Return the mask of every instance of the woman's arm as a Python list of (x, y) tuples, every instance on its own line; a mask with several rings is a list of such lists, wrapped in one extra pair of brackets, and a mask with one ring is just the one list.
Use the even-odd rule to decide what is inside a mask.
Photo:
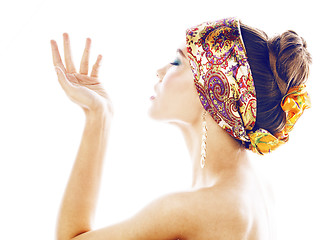
[(85, 127), (79, 149), (63, 199), (59, 215), (57, 231), (58, 239), (70, 239), (76, 236), (91, 230), (91, 222), (94, 214), (100, 183), (103, 161), (108, 137), (109, 123), (110, 119), (109, 114), (105, 111), (100, 111), (87, 114)]
[(88, 76), (88, 62), (91, 40), (87, 39), (84, 53), (82, 59), (80, 69), (80, 74), (76, 72), (71, 56), (69, 38), (67, 34), (64, 34), (64, 48), (66, 67), (63, 64), (55, 41), (51, 42), (54, 63), (59, 81), (64, 90), (71, 99), (83, 108), (86, 116), (86, 120), (85, 127), (79, 149), (63, 199), (59, 215), (57, 231), (58, 239), (70, 239), (83, 233), (91, 230), (91, 221), (95, 210), (95, 206), (99, 189), (102, 170), (102, 166), (106, 148), (111, 117), (111, 104), (105, 92), (97, 78), (98, 70), (100, 64), (101, 56), (99, 56), (94, 66), (90, 76)]

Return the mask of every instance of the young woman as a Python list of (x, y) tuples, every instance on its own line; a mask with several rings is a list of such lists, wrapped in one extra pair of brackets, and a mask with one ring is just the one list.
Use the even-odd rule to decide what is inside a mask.
[(98, 79), (98, 72), (102, 56), (99, 55), (89, 75), (89, 53), (91, 40), (87, 39), (78, 74), (72, 60), (68, 34), (64, 34), (64, 53), (65, 65), (63, 64), (55, 41), (51, 41), (54, 65), (62, 88), (73, 101), (83, 108), (86, 116), (86, 124), (78, 153), (63, 200), (58, 219), (57, 238), (62, 240), (71, 239), (112, 239), (144, 239), (202, 239), (269, 240), (274, 238), (271, 202), (271, 195), (254, 171), (247, 156), (247, 149), (261, 154), (269, 152), (285, 142), (292, 127), (305, 108), (309, 107), (309, 99), (303, 83), (307, 80), (311, 59), (303, 39), (294, 32), (289, 31), (270, 39), (261, 31), (241, 24), (234, 17), (213, 22), (207, 22), (187, 30), (186, 41), (177, 51), (177, 59), (157, 71), (158, 81), (155, 86), (155, 96), (151, 97), (152, 104), (149, 113), (152, 118), (175, 124), (182, 130), (191, 158), (193, 167), (193, 187), (189, 191), (172, 194), (159, 198), (130, 219), (112, 226), (97, 230), (92, 229), (91, 222), (99, 190), (102, 167), (113, 111), (110, 99)]

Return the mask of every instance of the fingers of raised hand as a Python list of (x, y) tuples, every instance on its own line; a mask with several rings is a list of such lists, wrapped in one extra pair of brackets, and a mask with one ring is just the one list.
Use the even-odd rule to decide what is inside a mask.
[(66, 67), (68, 73), (75, 73), (76, 71), (72, 58), (70, 42), (69, 36), (66, 32), (65, 34), (64, 32), (63, 37), (64, 54)]
[(94, 65), (93, 66), (91, 74), (91, 77), (98, 78), (99, 68), (101, 65), (102, 55), (98, 55), (97, 59)]
[(56, 41), (52, 40), (51, 41), (52, 55), (53, 59), (53, 63), (55, 67), (59, 67), (61, 70), (65, 72), (66, 71), (61, 59)]
[(87, 37), (85, 47), (81, 61), (80, 68), (80, 74), (87, 75), (88, 73), (89, 63), (89, 59), (91, 43), (91, 39)]
[[(71, 50), (69, 35), (66, 33), (63, 34), (64, 49), (65, 67), (64, 65), (61, 58), (56, 41), (52, 40), (51, 41), (52, 52), (53, 58), (53, 63), (55, 67), (59, 67), (71, 83), (79, 83), (79, 79), (73, 78), (75, 79), (71, 79), (67, 76), (74, 74), (76, 74), (76, 70), (73, 61), (72, 57)], [(91, 39), (87, 37), (86, 42), (86, 43), (81, 62), (80, 67), (80, 74), (83, 75), (88, 76), (89, 60), (91, 44)], [(98, 76), (100, 64), (102, 59), (102, 57), (100, 54), (97, 58), (96, 62), (93, 66), (91, 73), (91, 77), (93, 78), (97, 78)]]

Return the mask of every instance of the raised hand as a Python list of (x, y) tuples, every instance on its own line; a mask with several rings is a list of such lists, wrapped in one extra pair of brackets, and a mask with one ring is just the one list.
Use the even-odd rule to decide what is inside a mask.
[(98, 79), (98, 75), (101, 59), (102, 61), (102, 56), (98, 55), (97, 59), (92, 68), (90, 75), (88, 75), (89, 65), (89, 59), (91, 43), (91, 39), (87, 38), (85, 47), (81, 61), (79, 73), (77, 73), (72, 58), (71, 53), (70, 42), (68, 34), (64, 32), (63, 36), (64, 46), (64, 52), (65, 66), (63, 65), (56, 41), (51, 40), (52, 53), (54, 66), (57, 73), (59, 82), (70, 99), (82, 107), (86, 112), (91, 111), (103, 110), (105, 109), (112, 112), (112, 108), (110, 100), (102, 85)]

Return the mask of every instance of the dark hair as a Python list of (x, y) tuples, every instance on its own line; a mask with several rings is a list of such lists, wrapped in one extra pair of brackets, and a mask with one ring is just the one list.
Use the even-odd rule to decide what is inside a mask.
[(311, 57), (306, 48), (306, 41), (293, 31), (287, 31), (280, 35), (270, 38), (262, 31), (248, 26), (241, 23), (241, 32), (247, 53), (248, 61), (250, 65), (256, 90), (257, 100), (257, 110), (256, 123), (254, 129), (263, 128), (274, 134), (282, 130), (286, 122), (286, 115), (280, 105), (281, 101), (283, 97), (291, 87), (302, 85), (307, 80), (309, 73), (309, 66), (311, 63)]

